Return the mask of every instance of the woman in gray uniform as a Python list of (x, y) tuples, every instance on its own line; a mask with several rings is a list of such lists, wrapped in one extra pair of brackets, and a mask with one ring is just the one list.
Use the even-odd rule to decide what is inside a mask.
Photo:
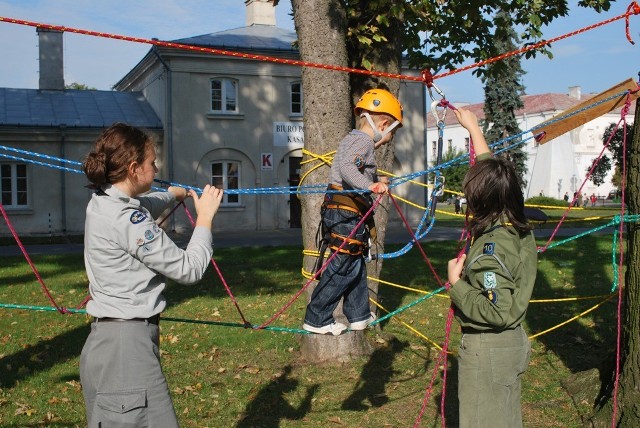
[(465, 110), (456, 110), (456, 115), (460, 123), (469, 131), (477, 157), (477, 162), (465, 175), (463, 186), (470, 215), (469, 230), (472, 240), (467, 255), (448, 261), (449, 294), (455, 307), (455, 316), (462, 329), (462, 337), (458, 357), (459, 427), (464, 428), (472, 427), (511, 428), (522, 427), (521, 402), (521, 375), (528, 365), (530, 346), (527, 336), (521, 325), (524, 319), (535, 281), (537, 265), (537, 250), (533, 234), (524, 215), (524, 200), (519, 180), (512, 163), (504, 159), (492, 158), (474, 114)]
[[(85, 238), (85, 263), (92, 300), (87, 303), (87, 312), (95, 318), (81, 355), (80, 373), (89, 427), (177, 427), (178, 423), (165, 378), (161, 370), (159, 348), (159, 315), (167, 304), (161, 292), (165, 289), (165, 277), (184, 284), (193, 284), (203, 277), (212, 255), (211, 224), (222, 198), (222, 190), (207, 185), (199, 197), (195, 191), (171, 186), (167, 192), (148, 192), (157, 173), (155, 147), (150, 137), (142, 131), (126, 124), (118, 123), (105, 130), (83, 163), (83, 171), (96, 190), (86, 209)], [(196, 225), (186, 251), (177, 247), (154, 221), (171, 203), (184, 200), (188, 196), (192, 196), (197, 213)]]

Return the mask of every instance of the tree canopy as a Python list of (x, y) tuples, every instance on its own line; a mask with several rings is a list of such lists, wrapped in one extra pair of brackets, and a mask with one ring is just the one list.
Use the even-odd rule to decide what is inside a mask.
[[(593, 171), (589, 179), (597, 186), (604, 184), (606, 176), (613, 166), (615, 168), (612, 182), (616, 187), (620, 186), (621, 169), (623, 162), (623, 152), (624, 128), (620, 127), (616, 130), (616, 124), (612, 123), (608, 125), (603, 134), (602, 141), (604, 145), (611, 139), (608, 149), (611, 154), (611, 159), (607, 154), (603, 154)], [(633, 125), (626, 124), (626, 134), (629, 140), (633, 132)], [(586, 172), (590, 171), (597, 159), (594, 159)]]
[[(568, 14), (569, 6), (567, 0), (519, 0), (513, 1), (499, 0), (342, 0), (348, 16), (348, 43), (350, 52), (359, 52), (354, 58), (354, 66), (372, 69), (374, 62), (370, 57), (381, 44), (399, 43), (399, 51), (405, 53), (411, 67), (428, 68), (436, 73), (443, 69), (453, 70), (466, 59), (481, 61), (503, 53), (494, 36), (499, 23), (495, 17), (499, 13), (509, 16), (514, 27), (519, 30), (519, 37), (526, 45), (543, 41), (542, 27), (554, 19)], [(579, 0), (578, 6), (592, 8), (599, 12), (609, 10), (612, 0)], [(526, 58), (535, 56), (538, 51), (552, 56), (547, 47), (524, 53)], [(485, 70), (479, 69), (475, 73), (483, 74)], [(397, 35), (400, 39), (394, 39), (392, 35)]]

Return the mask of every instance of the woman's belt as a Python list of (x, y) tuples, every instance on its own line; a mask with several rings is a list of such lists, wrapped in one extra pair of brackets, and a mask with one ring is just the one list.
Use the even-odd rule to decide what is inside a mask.
[(148, 318), (134, 318), (126, 319), (122, 318), (102, 317), (99, 318), (97, 317), (93, 319), (98, 323), (107, 322), (147, 322), (150, 324), (159, 325), (160, 314), (157, 314), (153, 316)]

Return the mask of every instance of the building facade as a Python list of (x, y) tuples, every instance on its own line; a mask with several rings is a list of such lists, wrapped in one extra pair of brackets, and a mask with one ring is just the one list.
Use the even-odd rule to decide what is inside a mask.
[[(119, 92), (138, 91), (143, 94), (163, 122), (165, 155), (160, 176), (169, 181), (196, 187), (209, 183), (229, 190), (216, 217), (216, 227), (226, 230), (243, 229), (257, 230), (300, 227), (300, 203), (295, 193), (251, 193), (256, 188), (287, 188), (298, 184), (304, 143), (303, 112), (304, 101), (300, 66), (255, 60), (239, 56), (218, 55), (190, 50), (154, 46), (138, 64), (114, 86)], [(275, 24), (275, 12), (270, 0), (247, 0), (247, 26), (173, 41), (180, 44), (288, 59), (299, 59), (299, 52), (293, 45), (297, 38), (295, 32), (278, 28)], [(395, 174), (405, 174), (424, 168), (424, 85), (418, 81), (402, 82), (399, 97), (405, 108), (406, 122), (396, 138)], [(405, 186), (399, 193), (424, 205), (424, 190)], [(177, 216), (176, 230), (192, 227), (182, 216)], [(420, 216), (420, 212), (406, 212), (411, 216)]]
[[(579, 189), (586, 177), (593, 160), (597, 158), (603, 147), (602, 141), (604, 130), (612, 123), (617, 123), (620, 119), (620, 109), (616, 109), (543, 144), (537, 144), (529, 132), (522, 137), (527, 140), (522, 147), (527, 154), (527, 172), (524, 178), (528, 184), (524, 190), (525, 198), (542, 195), (562, 199), (566, 192), (571, 197)], [(526, 95), (522, 97), (524, 108), (515, 113), (521, 130), (528, 131), (568, 109), (591, 98), (594, 94), (582, 94), (580, 87), (570, 87), (567, 94), (550, 93), (535, 95)], [(469, 136), (467, 131), (459, 125), (453, 115), (445, 117), (445, 125), (443, 141), (443, 152), (452, 149), (464, 153), (468, 153)], [(589, 179), (582, 188), (582, 194), (606, 197), (614, 187), (611, 181), (614, 170), (610, 170), (602, 186), (595, 186)], [(433, 166), (436, 152), (438, 129), (430, 116), (427, 131), (430, 150), (430, 165)], [(461, 105), (475, 113), (480, 120), (484, 119), (484, 103)], [(635, 102), (632, 107), (626, 121), (633, 124), (634, 108)], [(611, 154), (608, 150), (604, 152), (611, 158)]]
[[(115, 122), (125, 122), (148, 129), (160, 143), (163, 138), (162, 124), (150, 105), (139, 92), (124, 93), (112, 91), (78, 90), (64, 89), (62, 32), (38, 29), (40, 57), (40, 74), (39, 89), (0, 88), (0, 177), (1, 203), (18, 235), (41, 235), (80, 234), (84, 232), (85, 207), (92, 193), (86, 186), (88, 182), (80, 170), (79, 164), (90, 150), (101, 131)], [(0, 236), (11, 235), (8, 227), (0, 226)]]

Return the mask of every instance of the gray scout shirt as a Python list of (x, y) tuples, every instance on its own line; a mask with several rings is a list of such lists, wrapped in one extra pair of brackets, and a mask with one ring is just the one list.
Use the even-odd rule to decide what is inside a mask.
[(212, 254), (212, 236), (210, 230), (204, 227), (196, 227), (186, 250), (180, 249), (153, 220), (176, 199), (170, 192), (155, 192), (133, 198), (129, 197), (114, 186), (107, 185), (93, 195), (87, 207), (86, 214), (84, 246), (85, 265), (89, 281), (89, 289), (92, 299), (87, 304), (87, 312), (94, 317), (135, 318), (147, 318), (159, 313), (165, 308), (166, 302), (162, 292), (165, 287), (165, 276), (179, 283), (189, 284), (199, 281), (208, 267)]
[(359, 189), (367, 190), (369, 186), (378, 181), (377, 174), (377, 169), (374, 152), (375, 148), (373, 140), (364, 132), (357, 130), (352, 130), (340, 143), (332, 163), (329, 181), (330, 183), (341, 187), (346, 190)]

